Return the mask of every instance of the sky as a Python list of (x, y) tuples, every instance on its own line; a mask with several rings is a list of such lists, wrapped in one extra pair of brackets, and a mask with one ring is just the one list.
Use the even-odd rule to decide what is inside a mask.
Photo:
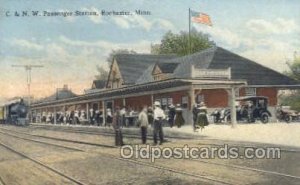
[[(0, 64), (1, 68), (0, 79), (0, 101), (7, 98), (27, 95), (26, 76), (25, 69), (12, 67), (11, 65), (39, 64), (45, 67), (32, 70), (32, 76), (31, 93), (36, 98), (45, 97), (55, 92), (59, 88), (66, 84), (77, 94), (82, 94), (84, 89), (90, 88), (92, 81), (97, 73), (96, 65), (107, 67), (105, 61), (111, 50), (122, 49), (134, 50), (140, 53), (149, 53), (151, 44), (159, 43), (164, 33), (170, 30), (175, 33), (188, 30), (188, 9), (208, 14), (212, 19), (213, 27), (193, 23), (192, 26), (197, 30), (211, 35), (211, 39), (219, 46), (271, 68), (280, 72), (287, 70), (286, 61), (291, 61), (295, 52), (300, 50), (300, 2), (296, 0), (182, 0), (52, 0), (29, 0), (25, 1), (17, 0), (0, 0)], [(98, 12), (99, 16), (44, 16), (44, 11), (51, 12), (73, 12), (77, 11)], [(131, 12), (130, 15), (121, 15), (101, 16), (101, 11), (124, 11)], [(135, 10), (150, 11), (151, 15), (136, 15)], [(15, 12), (22, 14), (22, 11), (28, 11), (29, 16), (15, 16)], [(32, 16), (32, 11), (39, 11), (39, 16)]]

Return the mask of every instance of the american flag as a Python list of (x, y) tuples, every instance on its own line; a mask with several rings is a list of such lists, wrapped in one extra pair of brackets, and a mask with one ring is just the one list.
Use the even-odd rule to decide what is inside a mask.
[(191, 18), (192, 22), (204, 24), (211, 26), (212, 26), (212, 22), (211, 21), (210, 16), (204, 13), (199, 12), (191, 11)]

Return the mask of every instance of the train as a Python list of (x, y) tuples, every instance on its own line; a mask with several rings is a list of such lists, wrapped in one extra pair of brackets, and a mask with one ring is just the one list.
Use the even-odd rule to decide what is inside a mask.
[(29, 124), (28, 114), (29, 110), (29, 108), (28, 106), (22, 98), (18, 98), (20, 99), (15, 99), (8, 102), (7, 102), (1, 106), (0, 107), (0, 123), (3, 124), (12, 124), (20, 126), (25, 126)]

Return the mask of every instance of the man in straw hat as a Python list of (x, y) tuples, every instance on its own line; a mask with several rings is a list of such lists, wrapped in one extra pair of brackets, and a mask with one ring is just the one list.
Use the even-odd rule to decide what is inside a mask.
[(154, 126), (153, 133), (154, 145), (158, 144), (157, 143), (157, 135), (159, 135), (160, 143), (159, 142), (160, 146), (163, 142), (163, 133), (162, 124), (162, 120), (166, 119), (166, 116), (164, 112), (161, 108), (161, 105), (159, 101), (155, 101), (154, 104), (155, 108), (154, 109)]

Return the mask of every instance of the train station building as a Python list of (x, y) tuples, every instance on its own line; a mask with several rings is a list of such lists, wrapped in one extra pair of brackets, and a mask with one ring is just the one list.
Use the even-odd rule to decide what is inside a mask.
[(196, 102), (204, 102), (210, 112), (217, 108), (231, 107), (232, 117), (235, 117), (235, 99), (239, 96), (267, 96), (269, 104), (269, 109), (274, 117), (275, 107), (277, 103), (278, 90), (298, 88), (300, 83), (282, 74), (248, 59), (238, 55), (220, 47), (213, 47), (197, 53), (181, 57), (173, 55), (131, 54), (119, 54), (115, 56), (110, 68), (108, 79), (104, 82), (94, 81), (93, 86), (90, 90), (85, 91), (85, 94), (76, 96), (72, 94), (70, 97), (59, 97), (36, 102), (31, 105), (32, 114), (40, 114), (43, 112), (49, 112), (79, 110), (84, 110), (88, 113), (91, 108), (102, 111), (104, 117), (108, 108), (113, 110), (117, 106), (131, 108), (134, 110), (139, 111), (142, 106), (151, 106), (154, 101), (160, 101), (163, 108), (165, 108), (170, 104), (180, 104), (184, 110), (184, 116), (188, 123), (192, 124), (192, 109)]

